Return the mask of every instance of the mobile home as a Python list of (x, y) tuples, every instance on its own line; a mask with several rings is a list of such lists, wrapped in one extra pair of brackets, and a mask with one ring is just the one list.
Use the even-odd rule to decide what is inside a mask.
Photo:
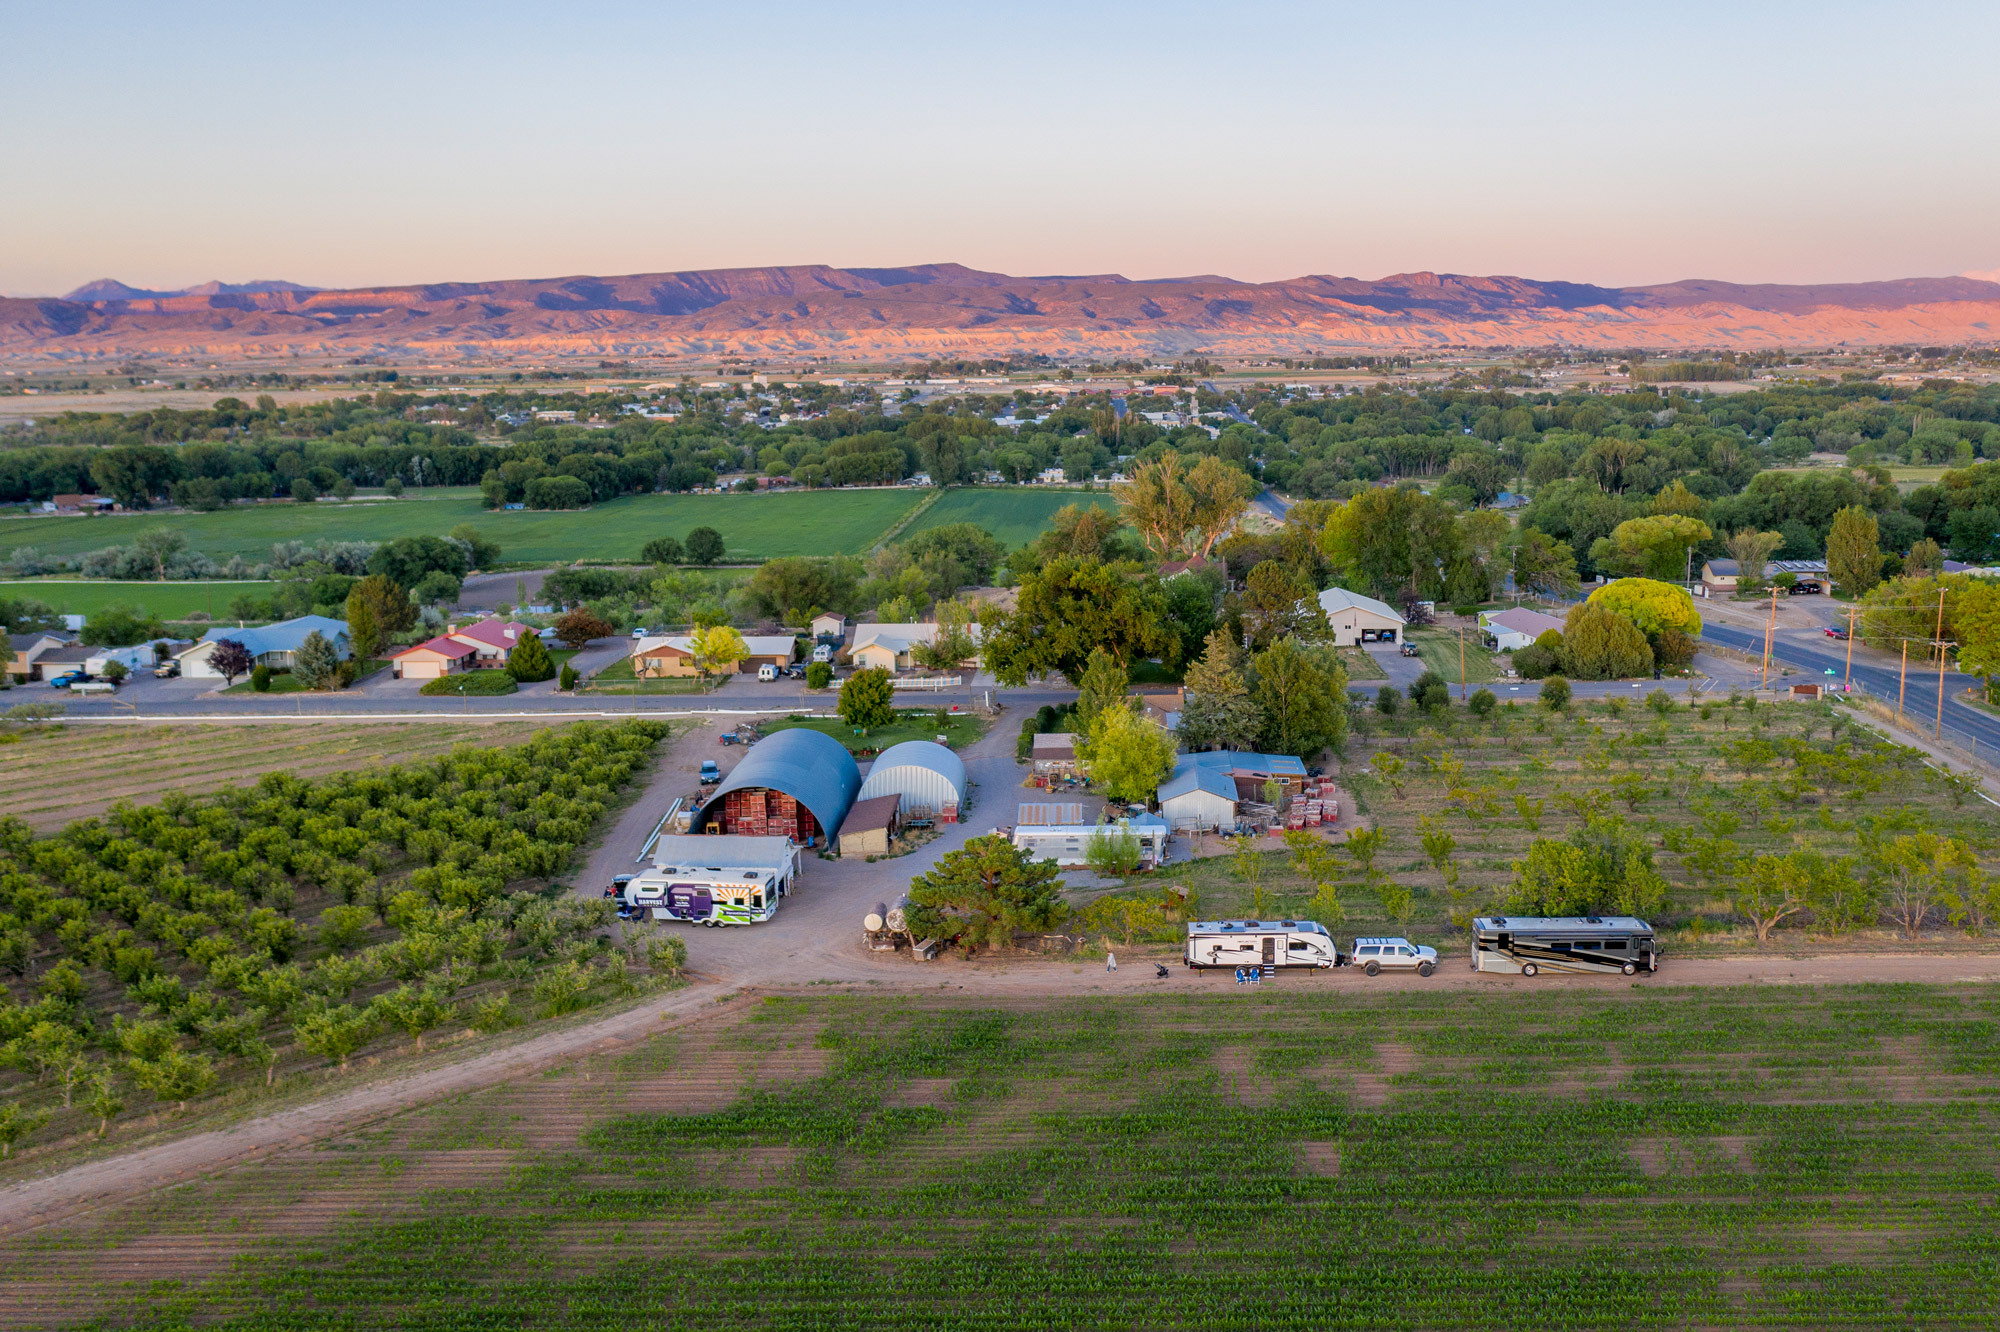
[(1533, 977), (1544, 970), (1561, 973), (1613, 972), (1631, 976), (1641, 970), (1656, 972), (1659, 965), (1659, 953), (1653, 928), (1640, 918), (1614, 917), (1569, 918), (1494, 917), (1473, 919), (1472, 969)]

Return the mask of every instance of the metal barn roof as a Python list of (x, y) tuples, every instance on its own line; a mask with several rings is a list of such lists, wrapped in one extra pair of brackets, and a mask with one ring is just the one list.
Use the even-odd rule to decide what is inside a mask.
[(780, 791), (807, 807), (828, 837), (836, 835), (861, 786), (857, 764), (842, 744), (821, 732), (803, 727), (779, 730), (758, 742), (693, 815), (689, 832), (700, 832), (723, 807), (723, 798), (734, 789), (761, 788)]
[(895, 793), (935, 807), (948, 803), (964, 804), (967, 778), (963, 760), (948, 747), (932, 741), (907, 741), (890, 747), (876, 758), (856, 798), (865, 799)]

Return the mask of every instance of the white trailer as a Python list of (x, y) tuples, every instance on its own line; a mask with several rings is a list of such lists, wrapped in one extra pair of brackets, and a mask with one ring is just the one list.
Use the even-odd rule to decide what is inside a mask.
[(1347, 962), (1330, 933), (1318, 922), (1294, 920), (1266, 921), (1242, 921), (1189, 922), (1183, 962), (1191, 968), (1257, 966), (1308, 966), (1329, 969)]
[(795, 888), (799, 871), (799, 851), (787, 838), (719, 835), (697, 836), (660, 835), (653, 846), (655, 868), (626, 880), (619, 894), (625, 906), (657, 920), (680, 920), (711, 926), (754, 923), (772, 918), (784, 896)]
[(1142, 866), (1150, 868), (1164, 864), (1170, 831), (1163, 819), (1142, 812), (1113, 824), (1033, 826), (1023, 825), (1016, 828), (1011, 840), (1034, 860), (1051, 860), (1062, 866), (1087, 866), (1090, 846), (1097, 838), (1129, 833), (1138, 841)]

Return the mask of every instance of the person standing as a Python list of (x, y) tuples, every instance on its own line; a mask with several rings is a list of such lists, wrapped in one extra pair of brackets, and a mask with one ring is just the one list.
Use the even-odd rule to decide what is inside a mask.
[(1117, 968), (1115, 958), (1115, 954), (1107, 949), (1107, 972), (1115, 972)]

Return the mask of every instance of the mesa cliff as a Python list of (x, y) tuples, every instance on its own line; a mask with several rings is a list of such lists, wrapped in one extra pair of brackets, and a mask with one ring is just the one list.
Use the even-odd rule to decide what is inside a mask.
[(1411, 272), (1371, 281), (1321, 275), (1260, 284), (1215, 277), (1131, 281), (1119, 275), (1015, 277), (947, 263), (894, 269), (797, 266), (319, 290), (288, 283), (207, 284), (178, 293), (147, 292), (105, 278), (62, 298), (0, 298), (0, 356), (97, 355), (613, 355), (831, 357), (842, 360), (1040, 352), (1053, 355), (1276, 354), (1339, 350), (1417, 351), (1449, 345), (1679, 348), (1989, 343), (2000, 339), (2000, 283), (1957, 277), (1804, 286), (1750, 285), (1701, 280), (1625, 288), (1513, 278)]

